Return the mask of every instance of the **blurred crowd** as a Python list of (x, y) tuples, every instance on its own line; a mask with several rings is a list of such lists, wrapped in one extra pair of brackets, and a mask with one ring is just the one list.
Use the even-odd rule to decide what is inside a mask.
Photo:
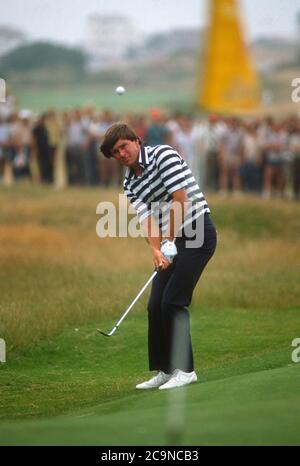
[[(232, 194), (238, 196), (245, 192), (266, 198), (273, 197), (300, 199), (300, 120), (294, 116), (283, 119), (274, 119), (270, 117), (259, 119), (243, 119), (212, 114), (206, 118), (199, 118), (193, 115), (182, 113), (167, 115), (157, 108), (153, 108), (147, 113), (122, 115), (122, 119), (130, 125), (146, 145), (168, 144), (174, 147), (186, 161), (192, 170), (203, 192), (217, 192), (221, 195)], [(91, 106), (61, 112), (51, 109), (36, 117), (28, 110), (6, 114), (0, 114), (0, 184), (10, 185), (25, 177), (29, 178), (32, 182), (59, 185), (101, 186), (105, 187), (121, 185), (123, 180), (123, 168), (114, 160), (105, 159), (99, 152), (99, 147), (104, 134), (109, 126), (121, 118), (108, 109), (100, 111)]]

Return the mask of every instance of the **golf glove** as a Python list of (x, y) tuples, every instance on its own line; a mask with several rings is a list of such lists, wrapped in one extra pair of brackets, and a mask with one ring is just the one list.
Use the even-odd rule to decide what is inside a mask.
[(173, 241), (166, 240), (162, 241), (160, 250), (164, 257), (170, 262), (172, 262), (174, 258), (177, 254), (177, 249), (174, 241)]

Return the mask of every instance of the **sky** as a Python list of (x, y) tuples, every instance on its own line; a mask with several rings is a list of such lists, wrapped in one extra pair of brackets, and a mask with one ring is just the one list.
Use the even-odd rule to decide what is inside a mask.
[[(15, 26), (25, 31), (32, 40), (43, 39), (67, 43), (71, 45), (76, 45), (83, 42), (85, 35), (87, 18), (94, 13), (107, 14), (120, 13), (132, 19), (142, 32), (148, 34), (180, 27), (200, 27), (206, 24), (207, 0), (54, 0), (2, 0), (0, 10), (0, 24)], [(296, 22), (296, 13), (300, 11), (300, 0), (240, 0), (241, 6), (246, 24), (246, 34), (248, 39), (252, 40), (259, 36), (277, 36), (289, 38), (295, 38), (297, 33)]]

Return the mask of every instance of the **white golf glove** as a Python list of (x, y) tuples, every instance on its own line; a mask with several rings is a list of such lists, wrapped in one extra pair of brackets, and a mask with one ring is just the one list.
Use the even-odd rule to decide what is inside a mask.
[(177, 249), (174, 241), (165, 240), (163, 241), (162, 241), (160, 250), (164, 257), (171, 263), (176, 255), (177, 255)]

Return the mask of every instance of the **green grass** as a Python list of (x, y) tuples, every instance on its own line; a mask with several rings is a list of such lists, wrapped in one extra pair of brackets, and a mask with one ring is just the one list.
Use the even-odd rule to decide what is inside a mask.
[[(106, 402), (132, 393), (136, 381), (147, 376), (146, 331), (146, 313), (132, 311), (131, 315), (114, 336), (109, 339), (101, 336), (96, 331), (97, 326), (106, 331), (114, 326), (114, 321), (95, 322), (93, 325), (70, 328), (58, 334), (56, 338), (39, 344), (1, 368), (1, 395), (0, 406), (1, 418), (22, 418), (55, 415), (78, 408), (78, 403), (82, 406), (92, 406), (98, 402)], [(192, 309), (193, 338), (198, 371), (201, 382), (267, 369), (284, 366), (291, 361), (291, 339), (295, 337), (295, 328), (299, 320), (297, 311), (279, 312), (275, 315), (271, 312), (234, 310), (206, 310)], [(268, 335), (269, 329), (276, 325), (280, 330), (274, 335)]]
[[(50, 342), (41, 343), (26, 354), (1, 368), (0, 435), (0, 444), (90, 444), (109, 445), (168, 444), (175, 424), (170, 421), (170, 410), (183, 410), (182, 433), (180, 440), (183, 444), (299, 444), (299, 419), (300, 409), (298, 405), (299, 367), (291, 362), (291, 334), (299, 322), (298, 313), (293, 311), (275, 314), (276, 327), (281, 329), (274, 334), (268, 334), (270, 328), (275, 328), (274, 313), (257, 311), (245, 312), (241, 310), (205, 311), (192, 309), (194, 347), (199, 379), (197, 384), (186, 389), (168, 393), (156, 391), (138, 393), (134, 389), (135, 383), (147, 376), (146, 343), (146, 315), (134, 312), (111, 339), (98, 336), (93, 325), (65, 330)], [(112, 325), (111, 321), (101, 323), (102, 329), (109, 329)]]
[[(190, 386), (183, 396), (179, 395), (179, 400), (174, 399), (174, 394), (156, 391), (125, 396), (120, 400), (96, 405), (91, 409), (56, 418), (22, 422), (4, 422), (0, 428), (2, 443), (9, 445), (154, 445), (170, 445), (176, 437), (178, 444), (190, 445), (299, 445), (299, 414), (298, 391), (300, 372), (294, 366), (233, 377)], [(170, 423), (175, 400), (184, 414), (182, 425), (174, 427)]]
[(209, 202), (218, 231), (219, 243), (217, 251), (195, 291), (191, 310), (192, 332), (198, 383), (185, 389), (166, 393), (134, 391), (135, 384), (147, 377), (147, 318), (145, 310), (148, 292), (142, 298), (114, 336), (110, 339), (97, 335), (96, 328), (110, 330), (152, 271), (151, 256), (143, 239), (111, 238), (99, 239), (95, 232), (97, 203), (102, 200), (116, 201), (118, 194), (115, 190), (77, 189), (54, 190), (20, 183), (12, 189), (0, 188), (1, 203), (0, 214), (0, 336), (7, 341), (7, 363), (0, 366), (0, 444), (88, 444), (111, 445), (165, 444), (172, 441), (171, 434), (180, 420), (179, 414), (171, 421), (170, 412), (185, 413), (177, 443), (194, 445), (211, 444), (300, 444), (298, 394), (300, 365), (291, 362), (292, 340), (300, 336), (300, 284), (300, 218), (298, 204), (250, 199), (220, 199), (211, 195)]
[(140, 111), (144, 112), (153, 107), (184, 109), (192, 105), (194, 97), (192, 92), (171, 89), (171, 90), (151, 90), (135, 88), (128, 86), (125, 94), (119, 97), (115, 92), (115, 86), (113, 83), (111, 87), (95, 86), (69, 86), (65, 88), (54, 89), (50, 88), (45, 93), (45, 89), (17, 89), (16, 94), (20, 107), (25, 108), (29, 108), (35, 111), (44, 111), (50, 107), (54, 107), (60, 109), (69, 109), (76, 106), (93, 105), (101, 109), (106, 108), (110, 108), (117, 112)]

